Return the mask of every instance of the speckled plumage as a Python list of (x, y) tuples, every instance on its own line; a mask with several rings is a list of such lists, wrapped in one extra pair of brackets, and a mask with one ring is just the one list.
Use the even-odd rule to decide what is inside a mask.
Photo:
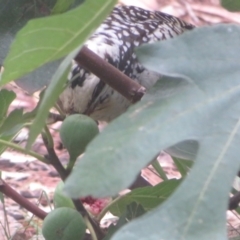
[[(154, 85), (156, 81), (160, 78), (160, 75), (143, 67), (138, 61), (134, 52), (134, 48), (145, 43), (151, 43), (171, 38), (193, 28), (193, 26), (182, 21), (177, 18), (158, 11), (150, 11), (132, 6), (116, 6), (113, 10), (109, 17), (104, 21), (96, 31), (89, 39), (86, 43), (86, 46), (101, 57), (113, 65), (132, 79), (137, 81), (147, 89)], [(67, 113), (81, 113), (86, 114), (96, 120), (105, 121), (110, 121), (124, 112), (130, 104), (130, 102), (94, 75), (79, 66), (74, 62), (72, 67), (72, 71), (69, 75), (69, 81), (68, 85), (60, 97), (60, 104), (63, 110)]]

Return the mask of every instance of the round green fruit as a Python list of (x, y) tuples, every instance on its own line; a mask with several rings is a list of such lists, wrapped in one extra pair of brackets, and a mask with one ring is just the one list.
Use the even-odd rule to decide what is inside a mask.
[(83, 239), (84, 235), (85, 235), (86, 227), (84, 220), (80, 213), (73, 209), (65, 207), (61, 207), (54, 210), (48, 214), (44, 220), (42, 230), (43, 235), (46, 240), (62, 240), (79, 239)]
[(79, 114), (75, 114), (69, 116), (64, 120), (60, 129), (60, 136), (63, 144), (67, 149), (70, 155), (70, 160), (75, 160), (78, 156), (84, 152), (86, 147), (89, 143), (99, 132), (98, 126), (97, 125), (95, 121), (89, 117), (85, 115)]

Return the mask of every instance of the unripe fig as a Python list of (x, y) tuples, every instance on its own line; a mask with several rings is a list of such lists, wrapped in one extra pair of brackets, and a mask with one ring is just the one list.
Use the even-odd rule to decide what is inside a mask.
[(97, 125), (95, 121), (89, 117), (85, 115), (79, 114), (75, 114), (69, 116), (64, 120), (60, 129), (60, 136), (63, 144), (67, 149), (70, 155), (70, 159), (71, 161), (75, 161), (78, 156), (84, 152), (86, 147), (91, 140), (99, 133), (99, 130)]
[(83, 239), (84, 235), (85, 235), (86, 227), (84, 220), (80, 213), (75, 210), (71, 208), (63, 207), (54, 210), (48, 214), (44, 220), (42, 230), (43, 235), (46, 240), (57, 240), (61, 239), (62, 240), (79, 239)]

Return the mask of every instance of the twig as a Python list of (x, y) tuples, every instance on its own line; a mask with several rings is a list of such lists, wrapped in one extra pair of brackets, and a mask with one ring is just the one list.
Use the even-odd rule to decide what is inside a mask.
[(133, 103), (134, 103), (140, 100), (144, 94), (146, 89), (135, 81), (131, 79), (123, 73), (93, 52), (84, 46), (78, 54), (74, 60), (81, 66), (85, 68), (97, 76), (106, 83)]
[(42, 210), (38, 207), (33, 204), (25, 198), (23, 197), (13, 189), (6, 183), (1, 179), (0, 180), (0, 191), (4, 194), (12, 199), (21, 206), (29, 211), (41, 219), (44, 219), (47, 215), (47, 213)]
[(49, 145), (49, 140), (47, 136), (47, 134), (42, 133), (42, 137), (43, 141), (48, 153), (48, 159), (51, 165), (56, 169), (60, 176), (63, 181), (67, 178), (68, 174), (66, 170), (62, 165), (57, 156), (53, 147), (50, 143)]

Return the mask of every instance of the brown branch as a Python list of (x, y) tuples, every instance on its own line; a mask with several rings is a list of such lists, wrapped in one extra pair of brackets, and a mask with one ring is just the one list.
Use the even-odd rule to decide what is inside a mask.
[(81, 66), (85, 68), (97, 76), (106, 83), (133, 103), (134, 103), (140, 100), (144, 94), (146, 89), (135, 81), (134, 81), (123, 73), (93, 52), (84, 46), (78, 54), (74, 60)]
[(62, 180), (65, 181), (66, 177), (67, 179), (68, 174), (66, 170), (62, 165), (53, 147), (52, 146), (51, 147), (47, 138), (43, 133), (42, 136), (43, 141), (48, 153), (48, 157), (47, 158), (49, 162), (56, 170), (59, 174)]
[(13, 189), (6, 183), (1, 179), (0, 180), (0, 192), (1, 192), (13, 200), (21, 206), (29, 211), (41, 219), (44, 219), (47, 215), (48, 214), (41, 209), (29, 201), (25, 198), (23, 197)]

